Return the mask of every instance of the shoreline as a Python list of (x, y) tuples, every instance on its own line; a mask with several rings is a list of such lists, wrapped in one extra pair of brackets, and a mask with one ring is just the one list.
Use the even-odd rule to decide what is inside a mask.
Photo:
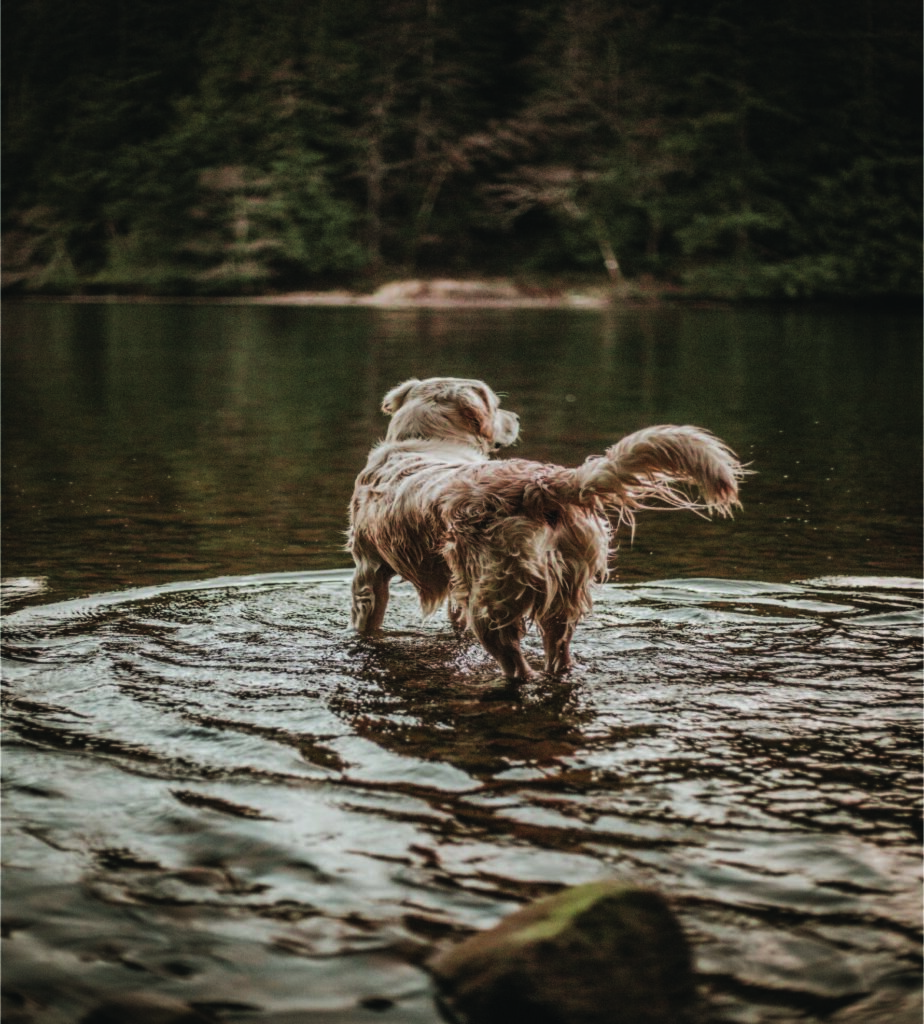
[(395, 279), (370, 292), (340, 288), (255, 294), (202, 295), (129, 292), (106, 292), (82, 293), (5, 291), (2, 301), (16, 303), (198, 305), (257, 305), (291, 307), (365, 308), (392, 311), (418, 309), (441, 310), (479, 309), (596, 311), (677, 306), (720, 308), (769, 305), (804, 305), (895, 306), (920, 308), (917, 296), (862, 296), (846, 297), (820, 296), (808, 299), (747, 298), (689, 293), (673, 285), (645, 280), (624, 282), (617, 286), (596, 284), (519, 284), (507, 279), (438, 279)]
[(611, 307), (616, 300), (649, 304), (661, 301), (659, 290), (628, 287), (618, 291), (605, 286), (573, 287), (520, 286), (508, 280), (408, 279), (389, 282), (370, 292), (336, 289), (321, 291), (299, 291), (268, 294), (212, 296), (116, 293), (81, 294), (21, 293), (4, 297), (8, 301), (107, 304), (126, 303), (153, 304), (256, 305), (333, 307), (363, 307), (390, 310), (413, 309), (536, 309), (599, 310)]

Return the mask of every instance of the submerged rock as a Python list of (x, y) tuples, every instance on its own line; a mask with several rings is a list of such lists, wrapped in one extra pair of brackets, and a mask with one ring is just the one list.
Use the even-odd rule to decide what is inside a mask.
[(574, 887), (536, 902), (506, 918), (493, 929), (478, 934), (432, 959), (428, 965), (440, 986), (442, 1006), (453, 1020), (470, 1024), (508, 1024), (517, 1019), (536, 1024), (682, 1024), (693, 1019), (694, 985), (689, 949), (676, 917), (659, 894), (610, 881)]

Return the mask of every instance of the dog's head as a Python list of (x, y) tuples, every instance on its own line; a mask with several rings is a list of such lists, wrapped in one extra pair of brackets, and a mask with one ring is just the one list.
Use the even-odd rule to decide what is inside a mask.
[(443, 440), (474, 444), (483, 451), (512, 444), (517, 439), (519, 428), (518, 415), (500, 409), (498, 396), (482, 381), (447, 377), (423, 379), (409, 379), (388, 392), (383, 401), (382, 411), (393, 417), (386, 436), (387, 441), (415, 439)]

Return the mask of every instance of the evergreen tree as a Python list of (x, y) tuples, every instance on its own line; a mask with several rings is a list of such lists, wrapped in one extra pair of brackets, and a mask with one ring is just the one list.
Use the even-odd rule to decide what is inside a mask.
[(172, 0), (8, 0), (3, 12), (4, 287), (232, 291), (309, 286), (336, 276), (345, 282), (403, 273), (579, 270), (618, 280), (644, 273), (683, 284), (687, 291), (731, 296), (914, 294), (920, 289), (920, 11), (907, 0), (873, 7), (872, 0), (781, 0), (771, 7), (734, 0), (476, 0), (464, 5), (441, 0), (215, 0), (194, 5)]

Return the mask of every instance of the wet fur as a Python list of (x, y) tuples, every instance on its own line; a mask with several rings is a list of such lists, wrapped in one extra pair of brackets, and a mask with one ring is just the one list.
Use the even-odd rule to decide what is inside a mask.
[[(392, 576), (401, 576), (416, 586), (425, 615), (447, 602), (454, 626), (471, 630), (509, 678), (522, 679), (531, 675), (519, 645), (529, 622), (535, 622), (544, 640), (545, 671), (556, 676), (571, 666), (570, 644), (575, 627), (591, 608), (593, 583), (606, 579), (611, 535), (610, 517), (633, 521), (633, 514), (653, 500), (673, 507), (729, 514), (737, 504), (737, 484), (744, 472), (733, 452), (710, 432), (691, 426), (659, 426), (639, 430), (575, 469), (518, 459), (490, 460), (491, 450), (514, 443), (519, 432), (517, 415), (500, 409), (497, 395), (481, 381), (450, 378), (406, 381), (385, 395), (383, 411), (392, 417), (385, 439), (372, 449), (366, 466), (357, 479), (350, 510), (349, 548), (357, 565), (352, 588), (352, 625), (363, 634), (382, 628)], [(695, 485), (702, 493), (702, 504), (674, 488), (678, 483)]]

